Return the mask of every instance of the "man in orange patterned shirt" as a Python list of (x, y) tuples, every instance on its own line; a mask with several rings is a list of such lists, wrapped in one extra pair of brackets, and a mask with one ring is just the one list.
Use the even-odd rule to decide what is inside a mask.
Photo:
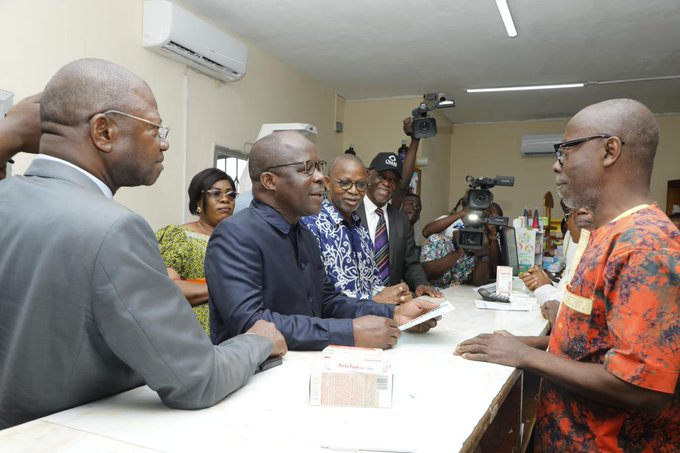
[(458, 345), (455, 352), (467, 359), (493, 362), (530, 370), (542, 376), (534, 443), (536, 451), (605, 451), (676, 452), (680, 441), (680, 398), (678, 390), (680, 363), (680, 233), (652, 200), (649, 189), (654, 156), (658, 142), (658, 125), (652, 113), (639, 102), (627, 99), (616, 99), (589, 106), (573, 117), (565, 128), (564, 141), (554, 146), (558, 160), (554, 166), (558, 192), (569, 206), (586, 206), (592, 211), (595, 226), (586, 248), (581, 249), (580, 261), (569, 285), (552, 334), (549, 338), (549, 352), (541, 351), (547, 344), (546, 337), (515, 337), (506, 332), (479, 335)]

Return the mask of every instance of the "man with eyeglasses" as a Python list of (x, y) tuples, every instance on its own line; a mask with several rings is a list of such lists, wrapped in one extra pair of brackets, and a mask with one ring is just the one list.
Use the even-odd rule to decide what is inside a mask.
[(407, 217), (395, 207), (388, 203), (400, 183), (402, 171), (402, 164), (396, 153), (380, 152), (371, 162), (368, 176), (369, 186), (360, 206), (357, 210), (362, 222), (367, 225), (374, 247), (374, 259), (384, 286), (396, 285), (404, 281), (417, 297), (422, 295), (441, 297), (443, 293), (430, 285), (419, 260), (419, 253), (415, 243), (413, 229)]
[[(301, 217), (318, 214), (323, 201), (326, 162), (320, 160), (315, 145), (301, 134), (294, 132), (277, 132), (258, 140), (252, 147), (249, 163), (254, 199), (248, 207), (217, 225), (208, 245), (205, 267), (209, 293), (211, 335), (215, 343), (243, 332), (259, 319), (272, 320), (283, 334), (290, 349), (319, 351), (330, 344), (382, 348), (394, 347), (400, 335), (398, 326), (438, 306), (422, 300), (411, 300), (396, 307), (348, 297), (336, 290), (326, 275), (316, 237), (299, 221)], [(436, 325), (436, 321), (415, 326), (415, 332), (425, 332)]]
[(63, 66), (49, 81), (40, 100), (40, 152), (23, 176), (12, 177), (0, 184), (0, 243), (4, 244), (0, 259), (0, 424), (1, 429), (147, 384), (170, 408), (197, 409), (213, 405), (243, 385), (269, 355), (286, 353), (285, 341), (272, 323), (257, 323), (249, 333), (214, 346), (202, 330), (179, 288), (169, 279), (150, 225), (141, 217), (111, 200), (119, 188), (153, 184), (162, 171), (163, 153), (169, 149), (153, 93), (145, 81), (125, 68), (101, 59), (81, 59)]
[(330, 177), (328, 181), (328, 198), (323, 200), (321, 211), (318, 215), (304, 217), (300, 220), (318, 239), (322, 257), (328, 277), (337, 290), (348, 296), (359, 299), (371, 299), (377, 302), (397, 304), (405, 302), (412, 298), (407, 285), (403, 283), (386, 288), (379, 277), (378, 271), (373, 260), (373, 246), (367, 229), (362, 223), (356, 211), (368, 187), (367, 173), (363, 162), (353, 154), (342, 154), (336, 158), (330, 167)]
[(530, 370), (543, 378), (539, 395), (534, 443), (537, 452), (567, 451), (574, 452), (612, 451), (676, 452), (680, 441), (680, 398), (678, 379), (680, 371), (680, 234), (650, 196), (650, 183), (654, 157), (659, 139), (659, 128), (652, 112), (639, 102), (628, 99), (616, 99), (592, 105), (580, 111), (567, 124), (563, 142), (556, 145), (557, 161), (554, 166), (558, 191), (568, 206), (584, 206), (592, 212), (594, 229), (568, 286), (549, 341), (549, 352), (542, 337), (515, 337), (507, 332), (481, 335), (458, 345), (456, 353), (468, 359), (487, 361)]

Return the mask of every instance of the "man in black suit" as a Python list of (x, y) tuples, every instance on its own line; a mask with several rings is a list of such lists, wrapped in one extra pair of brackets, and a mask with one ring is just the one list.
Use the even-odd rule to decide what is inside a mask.
[[(381, 152), (372, 161), (369, 168), (369, 186), (361, 206), (357, 209), (363, 224), (367, 226), (375, 247), (375, 260), (386, 286), (398, 284), (403, 280), (407, 283), (416, 296), (427, 295), (441, 298), (441, 292), (430, 286), (420, 263), (412, 229), (408, 218), (396, 208), (388, 204), (401, 179), (402, 163), (395, 153)], [(381, 230), (385, 231), (387, 238), (382, 235)], [(387, 243), (383, 250), (381, 245)], [(384, 229), (380, 226), (384, 222)]]

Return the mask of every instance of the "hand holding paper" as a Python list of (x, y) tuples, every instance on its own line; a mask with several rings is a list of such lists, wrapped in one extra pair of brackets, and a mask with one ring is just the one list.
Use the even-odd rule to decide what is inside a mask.
[(409, 329), (413, 332), (424, 333), (428, 331), (436, 326), (441, 314), (453, 308), (449, 301), (444, 301), (440, 304), (428, 301), (423, 298), (419, 298), (398, 306), (395, 310), (394, 318), (397, 322), (401, 331)]

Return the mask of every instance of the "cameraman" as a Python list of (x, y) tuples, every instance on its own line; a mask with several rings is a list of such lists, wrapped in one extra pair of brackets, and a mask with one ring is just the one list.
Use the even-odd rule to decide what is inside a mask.
[[(410, 143), (403, 164), (401, 172), (401, 179), (398, 186), (393, 192), (391, 200), (391, 204), (398, 209), (401, 209), (403, 203), (409, 192), (409, 185), (416, 166), (416, 160), (420, 139), (413, 137), (413, 118), (409, 116), (403, 120), (403, 131), (410, 139)], [(415, 222), (411, 222), (412, 226)]]
[[(459, 201), (449, 215), (441, 217), (425, 226), (422, 234), (427, 235), (427, 241), (421, 251), (421, 263), (429, 281), (435, 286), (443, 288), (470, 282), (476, 286), (484, 285), (490, 281), (500, 260), (497, 227), (486, 223), (486, 233), (483, 238), (483, 247), (478, 250), (464, 250), (457, 246), (458, 229), (453, 226), (458, 220), (462, 220), (470, 211), (468, 207), (468, 193)], [(486, 214), (490, 216), (503, 216), (502, 210), (497, 203), (492, 203)], [(461, 205), (463, 210), (457, 211)]]

